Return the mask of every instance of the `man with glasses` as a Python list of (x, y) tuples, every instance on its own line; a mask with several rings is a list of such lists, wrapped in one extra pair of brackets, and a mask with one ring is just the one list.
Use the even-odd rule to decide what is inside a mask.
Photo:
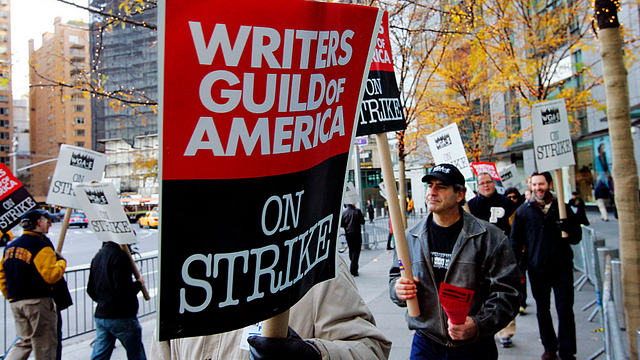
[(58, 315), (53, 296), (53, 285), (62, 278), (66, 269), (66, 262), (59, 254), (55, 252), (51, 242), (46, 235), (51, 225), (51, 216), (47, 211), (40, 209), (34, 209), (24, 214), (21, 220), (21, 224), (24, 229), (23, 235), (8, 244), (5, 249), (2, 261), (0, 265), (0, 289), (6, 299), (10, 301), (11, 307), (14, 317), (18, 340), (11, 348), (5, 359), (27, 359), (33, 349), (37, 360), (51, 360), (56, 359), (58, 344)]
[[(468, 201), (470, 213), (479, 218), (494, 224), (508, 236), (510, 235), (512, 215), (515, 213), (516, 207), (514, 203), (506, 197), (497, 192), (495, 183), (490, 174), (486, 172), (482, 172), (477, 175), (478, 195)], [(514, 346), (511, 338), (515, 335), (516, 325), (515, 318), (509, 325), (498, 333), (502, 347), (507, 348)]]

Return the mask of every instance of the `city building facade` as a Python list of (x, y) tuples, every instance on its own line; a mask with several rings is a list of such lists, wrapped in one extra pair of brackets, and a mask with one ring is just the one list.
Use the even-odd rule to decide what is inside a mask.
[[(41, 47), (36, 50), (32, 39), (29, 43), (29, 57), (31, 65), (29, 76), (31, 86), (29, 91), (30, 145), (32, 163), (37, 163), (58, 157), (60, 145), (67, 144), (87, 148), (91, 147), (91, 108), (90, 97), (87, 93), (74, 89), (72, 85), (77, 82), (86, 81), (89, 68), (89, 41), (88, 24), (78, 21), (61, 22), (60, 16), (54, 19), (54, 33), (43, 33)], [(50, 181), (55, 169), (55, 162), (49, 162), (32, 168), (30, 180), (31, 195), (39, 202), (44, 202), (49, 191)], [(72, 86), (59, 86), (60, 82)]]
[(13, 130), (12, 126), (13, 110), (12, 91), (10, 78), (11, 72), (11, 35), (10, 12), (10, 4), (9, 0), (0, 0), (0, 163), (7, 165), (11, 170), (12, 166), (12, 160), (10, 155), (12, 151)]

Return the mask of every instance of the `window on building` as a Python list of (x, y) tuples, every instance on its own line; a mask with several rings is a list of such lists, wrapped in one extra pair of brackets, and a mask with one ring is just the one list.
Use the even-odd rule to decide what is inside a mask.
[(9, 13), (6, 11), (0, 11), (0, 18), (7, 18), (9, 17)]
[(6, 35), (2, 34), (4, 35), (0, 35), (0, 42), (7, 42), (9, 41), (9, 37), (10, 36)]
[(75, 146), (80, 147), (85, 147), (85, 142), (83, 141), (76, 141), (75, 144)]
[(76, 129), (75, 132), (75, 136), (78, 137), (84, 137), (85, 135), (85, 130), (83, 129)]
[(5, 140), (10, 140), (10, 133), (8, 132), (0, 132), (0, 139)]
[(0, 0), (0, 5), (8, 5), (8, 0)]
[(75, 120), (75, 124), (85, 124), (85, 118), (83, 117), (76, 117)]
[(0, 162), (1, 162), (6, 165), (9, 166), (10, 166), (10, 157), (0, 157)]
[(9, 102), (9, 96), (5, 95), (0, 95), (0, 102), (4, 102), (5, 103)]
[(0, 127), (9, 128), (10, 126), (10, 121), (8, 120), (0, 120)]
[(79, 41), (79, 37), (76, 35), (69, 35), (69, 42), (74, 43), (72, 44), (77, 44)]
[(8, 47), (4, 46), (0, 46), (0, 54), (8, 54)]
[(7, 108), (0, 107), (0, 115), (9, 115), (9, 109)]
[(84, 112), (85, 106), (83, 105), (74, 105), (74, 112)]
[(8, 145), (0, 145), (0, 152), (9, 152), (11, 151), (11, 147)]
[(8, 23), (2, 22), (0, 22), (0, 30), (9, 30), (9, 26)]

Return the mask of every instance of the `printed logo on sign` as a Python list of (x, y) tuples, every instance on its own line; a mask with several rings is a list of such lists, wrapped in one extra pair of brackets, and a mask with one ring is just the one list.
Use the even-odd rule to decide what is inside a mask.
[(447, 173), (447, 175), (450, 171), (450, 169), (442, 166), (437, 166), (431, 171), (434, 172), (440, 172)]
[(103, 205), (108, 205), (108, 202), (106, 196), (102, 190), (85, 190), (85, 193), (90, 203), (94, 204)]
[(447, 132), (447, 134), (445, 134), (436, 138), (435, 141), (436, 146), (438, 150), (439, 150), (447, 146), (452, 145), (452, 141), (450, 136)]
[(70, 165), (73, 166), (88, 170), (92, 170), (94, 165), (95, 159), (93, 156), (86, 155), (84, 154), (72, 153), (70, 159)]
[(513, 176), (512, 172), (510, 170), (509, 172), (505, 172), (507, 173), (502, 174), (501, 178), (503, 181), (511, 179)]
[(558, 108), (544, 110), (542, 110), (541, 115), (543, 125), (547, 125), (554, 124), (560, 122), (560, 113)]

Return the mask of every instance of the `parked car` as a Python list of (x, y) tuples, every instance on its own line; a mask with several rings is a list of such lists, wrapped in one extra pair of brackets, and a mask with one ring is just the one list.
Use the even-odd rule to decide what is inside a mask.
[(150, 211), (146, 213), (145, 214), (145, 215), (139, 218), (138, 221), (140, 228), (148, 227), (151, 228), (157, 228), (158, 226), (158, 212), (156, 211)]
[(11, 231), (9, 230), (5, 233), (4, 234), (1, 230), (0, 233), (0, 246), (6, 246), (8, 242), (10, 242), (14, 237)]
[(88, 220), (87, 216), (83, 213), (73, 212), (75, 213), (71, 213), (68, 226), (70, 227), (75, 226), (87, 228), (88, 226)]
[(50, 213), (52, 222), (60, 222), (63, 220), (65, 213), (63, 212), (58, 212), (56, 213)]

